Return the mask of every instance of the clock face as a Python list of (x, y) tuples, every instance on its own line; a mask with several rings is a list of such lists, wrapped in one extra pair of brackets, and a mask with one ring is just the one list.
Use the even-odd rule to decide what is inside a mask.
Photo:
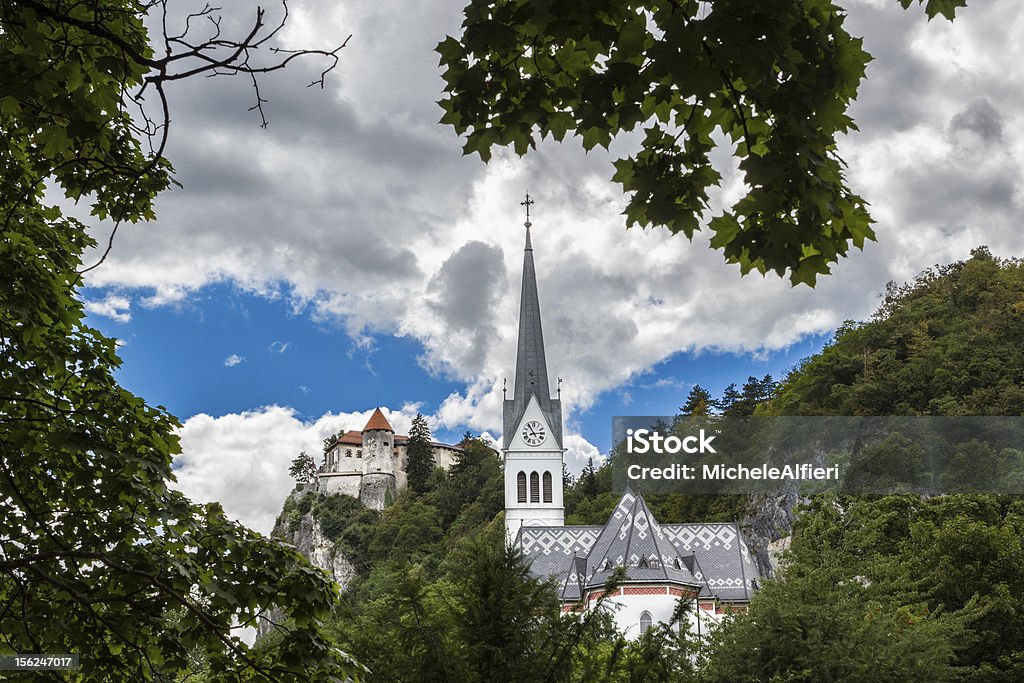
[(523, 425), (522, 436), (525, 442), (531, 446), (538, 446), (545, 440), (545, 429), (542, 423), (532, 420)]

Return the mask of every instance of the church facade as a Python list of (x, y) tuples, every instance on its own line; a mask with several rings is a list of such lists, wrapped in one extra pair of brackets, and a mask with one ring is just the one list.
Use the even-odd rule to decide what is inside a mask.
[[(381, 510), (394, 499), (398, 491), (407, 487), (407, 436), (397, 435), (381, 410), (377, 408), (361, 431), (350, 430), (336, 437), (325, 449), (324, 461), (318, 471), (316, 490), (326, 494), (341, 493), (360, 499), (368, 508)], [(447, 470), (462, 451), (461, 447), (432, 441), (434, 465)]]
[(506, 540), (519, 548), (537, 579), (554, 579), (565, 611), (588, 609), (605, 593), (606, 581), (621, 567), (626, 578), (602, 603), (613, 612), (619, 632), (635, 637), (657, 623), (670, 623), (679, 604), (686, 607), (679, 624), (698, 634), (730, 611), (743, 611), (758, 588), (759, 571), (737, 524), (727, 523), (659, 524), (639, 493), (626, 489), (607, 522), (600, 526), (565, 526), (562, 479), (564, 447), (560, 391), (552, 398), (546, 364), (539, 299), (530, 230), (529, 199), (527, 195), (527, 218), (515, 378), (511, 398), (506, 395), (503, 407), (503, 444)]

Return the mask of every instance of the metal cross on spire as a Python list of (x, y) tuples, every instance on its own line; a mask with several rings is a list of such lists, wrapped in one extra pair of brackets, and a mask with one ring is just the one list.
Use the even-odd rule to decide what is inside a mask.
[(532, 226), (530, 219), (530, 206), (535, 203), (530, 197), (528, 191), (525, 196), (525, 201), (519, 203), (526, 208), (526, 221), (523, 225), (528, 228)]

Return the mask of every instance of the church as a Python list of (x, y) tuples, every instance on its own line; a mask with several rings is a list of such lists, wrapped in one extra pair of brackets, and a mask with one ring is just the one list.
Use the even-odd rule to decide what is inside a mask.
[(526, 197), (527, 218), (515, 376), (511, 399), (506, 395), (503, 405), (503, 444), (506, 539), (521, 551), (535, 577), (556, 582), (564, 611), (588, 609), (605, 591), (605, 583), (619, 567), (626, 573), (620, 586), (604, 598), (604, 606), (612, 610), (619, 632), (634, 638), (657, 623), (670, 623), (679, 604), (686, 608), (679, 623), (699, 635), (729, 612), (744, 611), (758, 587), (759, 571), (737, 523), (660, 523), (651, 512), (640, 493), (626, 489), (607, 522), (601, 526), (568, 526), (564, 525), (563, 485), (563, 430), (560, 394), (552, 398), (546, 363), (529, 216), (530, 198)]

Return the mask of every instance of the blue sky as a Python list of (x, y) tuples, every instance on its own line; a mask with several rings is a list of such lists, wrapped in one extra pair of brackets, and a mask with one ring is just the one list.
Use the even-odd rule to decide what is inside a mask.
[[(423, 414), (433, 414), (450, 394), (467, 390), (466, 384), (423, 369), (418, 360), (426, 351), (416, 339), (376, 333), (369, 344), (355, 342), (338, 323), (313, 320), (308, 307), (297, 307), (285, 292), (272, 299), (222, 282), (202, 289), (177, 306), (137, 307), (129, 320), (120, 322), (105, 316), (91, 315), (88, 322), (125, 343), (119, 350), (123, 363), (117, 374), (119, 382), (154, 405), (163, 405), (183, 421), (200, 412), (216, 417), (271, 405), (290, 406), (301, 420), (313, 421), (325, 413), (418, 403)], [(783, 349), (760, 353), (679, 352), (619, 387), (602, 392), (592, 404), (569, 417), (572, 424), (589, 441), (605, 453), (609, 443), (612, 416), (628, 414), (674, 414), (694, 382), (718, 395), (732, 381), (740, 385), (749, 375), (781, 377), (802, 358), (819, 350), (828, 335), (814, 335)], [(442, 429), (437, 437), (456, 441), (469, 426)], [(103, 300), (110, 292), (96, 288), (82, 290), (87, 300)], [(514, 359), (509, 359), (510, 381)]]

